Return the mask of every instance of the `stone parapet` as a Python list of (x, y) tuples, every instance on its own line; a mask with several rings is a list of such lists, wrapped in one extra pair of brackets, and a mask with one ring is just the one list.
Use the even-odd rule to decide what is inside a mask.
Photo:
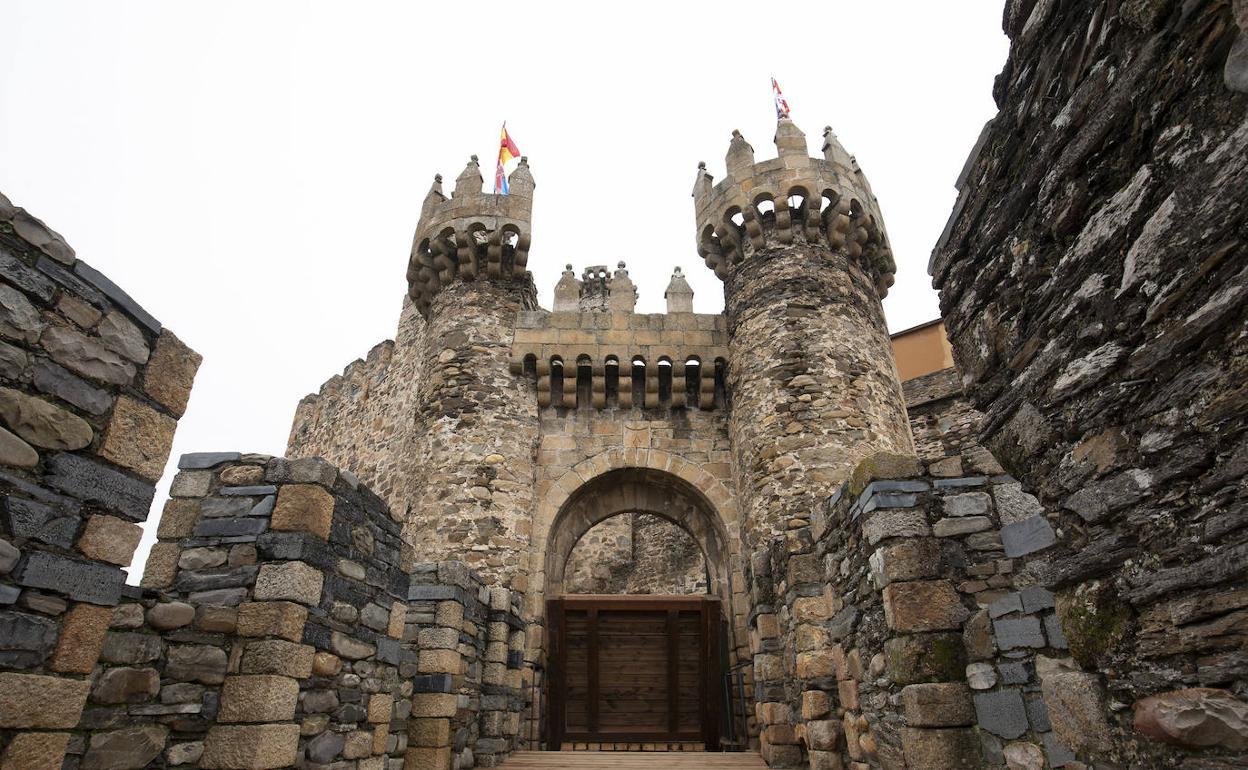
[(719, 314), (636, 314), (620, 312), (551, 312), (537, 310), (521, 312), (517, 317), (510, 362), (511, 373), (534, 377), (539, 407), (562, 409), (645, 409), (700, 408), (707, 411), (723, 406), (727, 338), (725, 317)]
[(409, 767), (449, 770), (454, 767), (497, 767), (527, 736), (520, 736), (521, 715), (530, 697), (522, 671), (524, 667), (525, 624), (521, 617), (522, 596), (504, 588), (487, 585), (461, 562), (422, 563), (414, 566), (409, 589), (405, 636), (420, 647), (409, 731), (411, 742), (407, 757)]
[(415, 428), (414, 421), (401, 417), (414, 413), (423, 371), (421, 364), (424, 353), (426, 324), (409, 299), (405, 296), (395, 339), (383, 341), (322, 385), (318, 391), (300, 400), (293, 420), (286, 451), (289, 457), (323, 457), (340, 467), (349, 468), (396, 511), (405, 510), (419, 475), (419, 464), (411, 462)]
[(114, 606), (125, 600), (125, 569), (130, 563), (171, 446), (177, 422), (184, 412), (200, 359), (119, 287), (78, 257), (58, 234), (0, 194), (0, 767), (59, 768), (66, 750), (80, 745), (80, 736), (71, 733), (81, 721)]
[[(389, 770), (410, 767), (451, 770), (450, 748), (465, 766), (495, 766), (515, 747), (525, 692), (521, 688), (524, 635), (517, 595), (484, 583), (462, 563), (417, 564), (411, 575), (400, 567), (400, 527), (381, 500), (352, 477), (317, 458), (293, 460), (227, 452), (183, 455), (141, 588), (127, 587), (115, 608), (77, 605), (66, 616), (60, 648), (89, 679), (1, 673), (0, 716), (11, 727), (46, 727), (58, 731), (10, 735), (4, 761), (13, 767), (58, 767), (67, 751), (69, 766), (97, 770), (171, 766), (224, 770), (257, 770), (284, 767)], [(453, 717), (455, 729), (428, 720)]]
[(787, 117), (778, 120), (775, 141), (780, 157), (755, 164), (753, 149), (735, 130), (726, 159), (727, 177), (715, 185), (704, 164), (700, 164), (694, 191), (698, 253), (722, 280), (727, 278), (733, 266), (754, 250), (797, 242), (819, 243), (829, 248), (845, 250), (869, 275), (882, 298), (892, 284), (895, 266), (877, 202), (856, 161), (845, 152), (829, 126), (824, 132), (823, 159), (809, 157), (804, 134)]
[(531, 232), (531, 211), (534, 186), (526, 158), (521, 158), (519, 165), (509, 178), (510, 195), (482, 193), (482, 178), (475, 155), (457, 180), (453, 195), (448, 198), (441, 190), (442, 178), (439, 174), (425, 199), (415, 235), (407, 273), (410, 296), (420, 312), (427, 317), (433, 299), (441, 289), (457, 280), (530, 279), (526, 269)]
[(327, 765), (348, 760), (361, 769), (400, 766), (407, 742), (407, 721), (419, 654), (417, 640), (406, 638), (408, 576), (400, 567), (400, 528), (382, 500), (348, 474), (317, 458), (293, 459), (225, 452), (183, 455), (141, 583), (146, 592), (115, 612), (83, 726), (90, 730), (83, 766), (136, 767), (140, 764), (97, 764), (91, 755), (121, 743), (151, 762), (203, 768), (256, 768)]

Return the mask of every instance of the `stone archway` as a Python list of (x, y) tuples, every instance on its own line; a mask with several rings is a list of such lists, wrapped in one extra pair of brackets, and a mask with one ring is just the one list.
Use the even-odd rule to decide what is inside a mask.
[[(625, 469), (658, 471), (685, 482), (704, 503), (704, 509), (713, 521), (727, 548), (725, 599), (744, 591), (738, 532), (738, 517), (735, 497), (719, 479), (696, 463), (670, 452), (654, 449), (617, 447), (606, 450), (573, 466), (545, 490), (537, 505), (531, 533), (531, 557), (526, 608), (529, 618), (540, 623), (548, 582), (547, 576), (548, 550), (559, 527), (560, 513), (578, 490), (595, 479), (613, 471)], [(744, 628), (744, 618), (733, 615), (731, 625), (735, 635)], [(533, 636), (533, 643), (540, 646), (540, 633)], [(731, 605), (725, 604), (726, 612)]]
[(609, 471), (584, 483), (565, 502), (549, 532), (544, 562), (545, 596), (550, 598), (563, 594), (567, 563), (577, 542), (594, 526), (615, 516), (627, 513), (644, 513), (658, 516), (675, 524), (690, 535), (702, 551), (709, 572), (710, 592), (720, 596), (728, 607), (731, 600), (731, 555), (727, 530), (709, 502), (692, 484), (666, 471), (644, 468), (622, 468)]
[[(716, 747), (722, 711), (720, 650), (727, 650), (730, 664), (738, 658), (734, 600), (742, 585), (735, 534), (704, 490), (719, 483), (699, 468), (688, 471), (702, 486), (665, 468), (623, 465), (584, 478), (561, 498), (559, 507), (534, 534), (534, 571), (541, 576), (537, 623), (545, 632), (535, 657), (550, 674), (543, 698), (548, 730), (543, 739), (556, 748), (566, 743), (628, 740), (682, 747), (690, 741)], [(596, 525), (623, 514), (646, 514), (664, 519), (682, 529), (700, 549), (707, 574), (708, 596), (617, 595), (613, 596), (570, 596), (566, 590), (568, 565), (577, 542)]]

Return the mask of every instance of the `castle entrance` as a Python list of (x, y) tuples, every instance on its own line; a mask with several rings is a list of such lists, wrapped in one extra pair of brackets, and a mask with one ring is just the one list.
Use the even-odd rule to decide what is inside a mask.
[(551, 631), (549, 745), (552, 749), (570, 744), (638, 744), (635, 749), (654, 748), (651, 744), (676, 742), (718, 747), (719, 691), (721, 686), (720, 611), (718, 598), (706, 596), (623, 596), (581, 595), (550, 600), (546, 618)]
[[(588, 480), (569, 497), (552, 523), (545, 553), (545, 697), (543, 746), (547, 749), (661, 750), (665, 748), (719, 750), (723, 709), (724, 672), (729, 662), (732, 583), (727, 529), (711, 504), (692, 484), (672, 474), (651, 468), (620, 468)], [(593, 541), (592, 561), (609, 562), (615, 550), (658, 546), (667, 550), (678, 549), (680, 539), (691, 540), (697, 559), (675, 560), (690, 567), (675, 570), (665, 578), (613, 583), (611, 590), (651, 590), (655, 593), (585, 593), (583, 554), (573, 558), (580, 540)], [(633, 522), (621, 531), (585, 537), (607, 520)], [(667, 533), (645, 519), (659, 519)], [(653, 565), (652, 554), (637, 556)]]

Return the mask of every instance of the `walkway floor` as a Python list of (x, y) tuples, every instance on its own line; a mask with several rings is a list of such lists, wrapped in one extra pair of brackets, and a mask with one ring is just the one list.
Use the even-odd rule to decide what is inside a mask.
[(503, 763), (504, 770), (634, 770), (766, 770), (766, 766), (759, 755), (753, 752), (725, 753), (707, 752), (593, 752), (586, 751), (542, 752), (520, 751), (514, 754)]

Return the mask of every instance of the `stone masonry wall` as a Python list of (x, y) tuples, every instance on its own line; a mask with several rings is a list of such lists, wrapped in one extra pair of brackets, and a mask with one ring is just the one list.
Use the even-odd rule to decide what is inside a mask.
[(81, 749), (81, 735), (72, 732), (79, 724), (113, 609), (125, 592), (123, 567), (129, 566), (170, 448), (178, 418), (183, 415), (200, 358), (113, 283), (81, 260), (58, 235), (0, 194), (0, 768), (60, 768), (67, 749)]
[(522, 679), (526, 626), (521, 614), (523, 595), (500, 586), (488, 586), (461, 562), (440, 562), (415, 565), (409, 590), (408, 637), (415, 639), (421, 648), (412, 719), (408, 733), (417, 748), (408, 751), (406, 768), (429, 768), (440, 770), (497, 766), (527, 737), (520, 734), (522, 713), (532, 695)]
[(959, 201), (933, 254), (930, 268), (967, 393), (984, 416), (980, 438), (1001, 463), (1060, 514), (1058, 547), (1021, 568), (1055, 594), (1081, 674), (1056, 696), (1081, 708), (1079, 759), (1140, 767), (1215, 767), (1234, 763), (1248, 746), (1248, 419), (1248, 245), (1248, 97), (1245, 90), (1248, 2), (1195, 3), (1150, 0), (1120, 3), (1008, 2), (1004, 22), (1012, 50), (993, 92), (1001, 112), (986, 126), (959, 180)]
[(492, 281), (454, 282), (434, 298), (426, 334), (417, 407), (415, 451), (407, 460), (423, 464), (405, 521), (405, 538), (420, 560), (436, 560), (440, 554), (456, 553), (483, 576), (523, 592), (528, 586), (530, 527), (532, 518), (538, 430), (537, 406), (526, 381), (510, 373), (509, 360), (515, 315), (535, 305), (534, 287), (531, 279), (509, 283)]
[(956, 369), (948, 368), (903, 382), (907, 412), (915, 443), (915, 450), (920, 459), (931, 461), (963, 454), (977, 458), (981, 464), (989, 463), (991, 455), (982, 449), (976, 451), (978, 436), (977, 429), (982, 416), (964, 396)]
[(370, 350), (366, 358), (357, 360), (322, 385), (318, 393), (307, 396), (298, 404), (285, 453), (293, 457), (323, 457), (339, 467), (348, 468), (398, 512), (407, 511), (421, 465), (412, 459), (417, 395), (421, 376), (420, 359), (423, 354), (425, 323), (406, 294), (394, 341), (384, 341)]
[(766, 249), (737, 266), (724, 286), (731, 339), (729, 377), (732, 442), (743, 509), (743, 536), (747, 548), (808, 520), (823, 489), (843, 481), (859, 459), (876, 451), (911, 451), (913, 446), (879, 297), (872, 282), (846, 255), (813, 243)]
[(351, 475), (318, 458), (292, 460), (234, 453), (199, 453), (182, 457), (143, 580), (145, 592), (114, 610), (82, 722), (81, 767), (99, 770), (170, 766), (243, 769), (288, 767), (387, 770), (418, 767), (444, 770), (497, 764), (514, 746), (522, 707), (519, 670), (524, 642), (518, 594), (487, 586), (462, 563), (417, 564), (410, 573), (401, 566), (401, 527), (381, 500)]
[(410, 677), (417, 670), (417, 651), (404, 648), (407, 576), (399, 567), (399, 528), (382, 501), (353, 478), (318, 458), (293, 460), (235, 453), (201, 453), (182, 456), (141, 584), (148, 591), (140, 605), (121, 608), (101, 661), (110, 665), (98, 674), (87, 726), (93, 730), (82, 762), (88, 767), (141, 767), (160, 762), (206, 768), (287, 767), (301, 760), (318, 765), (347, 760), (362, 768), (387, 768), (387, 757), (403, 756)]
[(567, 566), (566, 589), (570, 593), (627, 594), (698, 594), (707, 592), (708, 584), (705, 560), (698, 545), (691, 536), (675, 524), (649, 514), (624, 514), (599, 523), (583, 536), (574, 549)]
[(912, 458), (879, 454), (863, 463), (808, 527), (787, 538), (776, 538), (750, 564), (754, 609), (751, 632), (762, 754), (772, 766), (945, 768), (966, 767), (1060, 767), (1074, 756), (1065, 748), (1080, 737), (1061, 705), (1051, 713), (1044, 704), (1050, 682), (1087, 676), (1074, 672), (1063, 631), (1054, 613), (1054, 596), (1016, 569), (1018, 558), (1045, 551), (1056, 541), (1049, 514), (1009, 476), (954, 476), (939, 461), (925, 466)]

